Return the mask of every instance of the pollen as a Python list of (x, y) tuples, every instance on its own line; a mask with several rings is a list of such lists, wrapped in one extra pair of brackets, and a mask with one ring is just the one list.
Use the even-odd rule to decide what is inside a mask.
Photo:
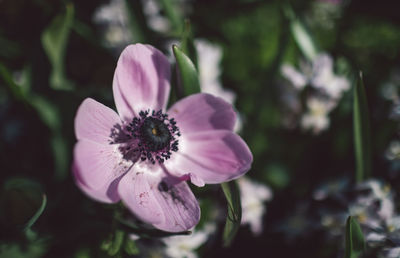
[(152, 130), (152, 134), (156, 136), (158, 135), (158, 132), (156, 128), (153, 128)]

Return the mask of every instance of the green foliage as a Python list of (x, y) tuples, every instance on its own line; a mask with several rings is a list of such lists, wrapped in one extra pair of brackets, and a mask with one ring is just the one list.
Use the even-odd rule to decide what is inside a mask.
[(186, 54), (177, 46), (173, 46), (173, 52), (176, 60), (177, 68), (178, 79), (178, 84), (181, 88), (178, 88), (178, 96), (183, 97), (181, 96), (186, 96), (200, 92), (200, 87), (198, 75), (197, 71), (194, 64)]
[(26, 93), (27, 92), (23, 91), (23, 88), (18, 86), (14, 81), (9, 70), (1, 63), (0, 64), (0, 74), (1, 78), (8, 87), (9, 89), (12, 93), (15, 98), (23, 102), (26, 101)]
[(179, 10), (179, 6), (177, 2), (176, 1), (166, 0), (159, 0), (159, 2), (169, 21), (172, 27), (172, 32), (175, 32), (175, 34), (179, 34), (183, 27), (183, 19), (181, 14)]
[(13, 178), (8, 180), (4, 183), (0, 199), (0, 206), (1, 204), (0, 215), (1, 223), (6, 227), (12, 226), (25, 232), (31, 228), (44, 211), (47, 201), (46, 195), (43, 193), (41, 185), (36, 182), (26, 178)]
[[(261, 6), (258, 6), (246, 12), (239, 12), (233, 16), (224, 16), (219, 15), (221, 26), (221, 32), (226, 40), (230, 44), (226, 44), (224, 51), (223, 65), (224, 71), (235, 84), (240, 85), (237, 89), (239, 94), (246, 92), (249, 95), (258, 89), (259, 78), (257, 77), (267, 73), (280, 51), (280, 47), (284, 47), (283, 42), (280, 42), (280, 37), (284, 30), (282, 20), (279, 14), (279, 6), (274, 3), (267, 3)], [(254, 98), (250, 101), (254, 102)]]
[(44, 30), (41, 37), (41, 41), (44, 49), (49, 59), (52, 66), (52, 72), (50, 78), (50, 84), (53, 89), (60, 90), (72, 90), (72, 84), (65, 77), (65, 67), (64, 69), (66, 51), (68, 39), (71, 30), (73, 25), (74, 19), (74, 8), (72, 4), (67, 4), (65, 13), (61, 14), (54, 18), (50, 25)]
[(114, 234), (107, 240), (101, 245), (101, 249), (105, 251), (111, 256), (115, 256), (120, 250), (122, 246), (125, 235), (124, 231), (118, 230), (116, 230)]
[(382, 20), (367, 19), (359, 17), (361, 19), (356, 19), (353, 23), (349, 25), (349, 28), (343, 36), (343, 40), (345, 44), (353, 49), (357, 49), (357, 60), (370, 62), (369, 61), (368, 55), (372, 54), (376, 55), (380, 55), (390, 59), (396, 58), (399, 52), (400, 38), (400, 28), (394, 24), (388, 21)]
[(46, 251), (46, 246), (45, 242), (41, 240), (37, 240), (28, 244), (27, 246), (21, 246), (16, 243), (9, 244), (1, 243), (0, 244), (0, 258), (28, 258), (26, 257), (33, 258), (38, 258), (43, 257)]
[(290, 26), (291, 32), (298, 46), (301, 50), (303, 54), (307, 59), (311, 61), (315, 59), (316, 56), (318, 51), (316, 46), (315, 41), (312, 36), (306, 28), (302, 21), (297, 17), (292, 9), (289, 5), (285, 5), (284, 7), (284, 11), (287, 17), (290, 21)]
[(10, 71), (5, 66), (0, 63), (0, 76), (6, 84), (15, 98), (28, 106), (32, 107), (38, 114), (42, 121), (52, 132), (52, 137), (50, 140), (50, 144), (54, 154), (56, 168), (55, 171), (55, 176), (58, 180), (65, 178), (69, 166), (67, 157), (68, 155), (68, 149), (66, 141), (61, 132), (61, 116), (57, 106), (48, 99), (31, 91), (31, 70), (29, 66), (23, 70), (22, 85), (17, 85), (11, 75)]
[(365, 244), (364, 237), (359, 224), (358, 223), (352, 216), (349, 216), (346, 222), (345, 246), (345, 257), (343, 258), (358, 258), (363, 252), (365, 248)]
[(360, 182), (366, 179), (371, 176), (371, 140), (370, 127), (368, 115), (368, 109), (363, 80), (362, 74), (360, 71), (359, 77), (357, 81), (354, 86), (353, 93), (353, 117), (354, 139), (354, 143), (356, 162), (356, 181)]
[(125, 241), (124, 250), (128, 255), (137, 255), (139, 254), (139, 250), (135, 243), (136, 242), (132, 240), (127, 237)]
[(189, 20), (185, 20), (184, 28), (181, 39), (181, 45), (180, 47), (182, 51), (185, 55), (189, 57), (189, 58), (194, 64), (197, 70), (198, 67), (197, 62), (197, 56), (196, 49), (195, 49), (193, 37), (191, 29), (191, 25)]
[(289, 183), (290, 181), (290, 177), (288, 173), (288, 172), (283, 165), (279, 164), (270, 164), (266, 167), (265, 171), (264, 176), (266, 182), (273, 187), (278, 189), (282, 189), (286, 187)]
[(225, 247), (230, 246), (233, 240), (239, 229), (242, 215), (242, 211), (240, 199), (240, 194), (238, 186), (235, 181), (231, 181), (226, 183), (222, 183), (221, 186), (226, 198), (227, 202), (227, 216), (225, 225), (223, 233), (223, 243)]

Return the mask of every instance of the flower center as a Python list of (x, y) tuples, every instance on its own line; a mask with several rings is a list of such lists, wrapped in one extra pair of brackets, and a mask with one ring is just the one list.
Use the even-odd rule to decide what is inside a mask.
[(167, 125), (163, 121), (153, 117), (146, 117), (142, 125), (140, 130), (142, 138), (142, 142), (144, 142), (147, 146), (150, 151), (158, 151), (164, 148), (170, 144), (171, 134), (169, 129)]
[(181, 135), (179, 129), (176, 125), (174, 118), (170, 118), (160, 110), (151, 112), (149, 111), (141, 111), (138, 117), (133, 118), (132, 122), (127, 127), (128, 131), (133, 138), (138, 140), (138, 147), (134, 150), (138, 151), (142, 161), (148, 160), (154, 164), (157, 161), (162, 163), (164, 160), (169, 159), (172, 153), (178, 151), (178, 142), (177, 138)]

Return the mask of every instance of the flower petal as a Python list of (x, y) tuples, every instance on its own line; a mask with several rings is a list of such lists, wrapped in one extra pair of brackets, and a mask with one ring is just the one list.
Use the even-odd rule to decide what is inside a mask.
[(93, 199), (101, 202), (110, 203), (114, 203), (119, 202), (120, 198), (118, 194), (117, 187), (121, 177), (118, 178), (113, 181), (112, 181), (110, 185), (106, 185), (99, 189), (95, 190), (92, 189), (85, 185), (82, 180), (79, 173), (78, 174), (76, 166), (74, 163), (72, 168), (75, 179), (75, 182), (78, 187), (88, 196)]
[[(239, 177), (245, 173), (250, 169), (253, 158), (251, 153), (245, 142), (236, 134), (227, 130), (215, 130), (211, 131), (201, 132), (196, 134), (184, 135), (180, 138), (179, 151), (173, 154), (172, 159), (165, 161), (165, 166), (176, 175), (187, 174), (195, 174), (197, 178), (201, 178), (206, 183), (220, 183), (234, 179)], [(197, 183), (192, 180), (195, 185)]]
[(166, 57), (160, 51), (149, 45), (135, 44), (125, 48), (120, 57), (114, 74), (113, 87), (114, 99), (118, 112), (123, 119), (129, 120), (138, 115), (141, 110), (151, 109), (156, 110), (165, 109), (169, 95), (170, 87), (169, 78), (170, 80), (170, 65)]
[(129, 170), (131, 163), (124, 160), (118, 150), (118, 145), (104, 145), (94, 142), (86, 140), (81, 140), (76, 143), (74, 150), (74, 162), (77, 174), (83, 184), (94, 190), (99, 190), (105, 187), (107, 188), (115, 179)]
[(110, 137), (112, 128), (116, 126), (121, 124), (120, 118), (116, 112), (104, 105), (90, 98), (86, 98), (82, 103), (78, 109), (75, 119), (75, 133), (78, 140), (85, 139), (94, 141), (100, 143), (104, 144), (108, 144), (111, 138)]
[(178, 232), (188, 230), (198, 223), (200, 216), (200, 209), (198, 203), (186, 182), (179, 180), (160, 171), (156, 172), (146, 171), (135, 166), (128, 174), (123, 177), (118, 187), (118, 190), (122, 200), (133, 213), (141, 220), (161, 230), (172, 232)]
[(236, 114), (231, 104), (228, 103), (221, 98), (208, 94), (200, 93), (198, 94), (194, 94), (182, 99), (174, 104), (168, 111), (169, 115), (176, 120), (182, 134), (188, 134), (203, 131), (217, 129), (222, 129), (233, 130), (236, 119)]

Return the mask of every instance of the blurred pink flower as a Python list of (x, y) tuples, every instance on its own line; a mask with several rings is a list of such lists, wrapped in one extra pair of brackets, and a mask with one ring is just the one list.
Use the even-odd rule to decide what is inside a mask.
[(121, 54), (114, 74), (113, 87), (114, 99), (118, 113), (98, 102), (89, 98), (84, 100), (77, 112), (75, 119), (75, 133), (78, 141), (75, 146), (73, 168), (76, 184), (90, 197), (101, 202), (114, 203), (121, 200), (139, 219), (162, 230), (174, 232), (188, 230), (198, 223), (200, 216), (199, 206), (186, 181), (190, 180), (195, 185), (202, 186), (206, 183), (219, 183), (238, 178), (249, 170), (252, 162), (252, 155), (247, 145), (238, 135), (233, 132), (236, 116), (232, 106), (220, 98), (204, 93), (191, 95), (177, 102), (165, 111), (170, 89), (170, 65), (166, 57), (161, 52), (149, 45), (129, 45)]

